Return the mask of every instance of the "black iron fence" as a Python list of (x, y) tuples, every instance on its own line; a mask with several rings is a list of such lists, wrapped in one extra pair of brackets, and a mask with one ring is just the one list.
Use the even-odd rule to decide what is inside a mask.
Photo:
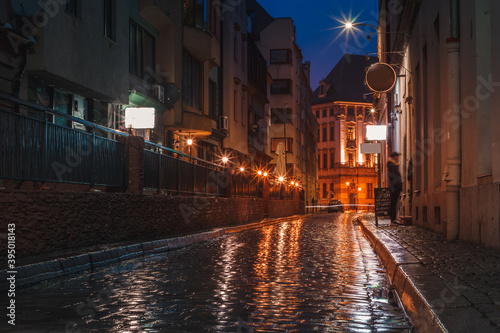
[(150, 142), (146, 142), (146, 146), (150, 149), (145, 149), (144, 162), (144, 187), (147, 188), (161, 190), (168, 193), (183, 194), (190, 194), (224, 196), (229, 183), (228, 176), (221, 166), (192, 157), (173, 150)]
[(262, 182), (255, 178), (251, 178), (251, 176), (244, 174), (237, 174), (233, 175), (232, 182), (232, 192), (234, 196), (249, 197), (263, 197), (263, 186)]
[(270, 187), (270, 197), (271, 199), (280, 200), (293, 200), (293, 198), (295, 190), (293, 187), (277, 182), (271, 182)]
[[(109, 186), (124, 190), (128, 187), (129, 160), (128, 149), (125, 143), (103, 137), (95, 134), (96, 131), (114, 138), (121, 135), (127, 138), (128, 134), (83, 120), (33, 103), (17, 99), (9, 95), (0, 93), (0, 179), (27, 181), (54, 182)], [(236, 174), (231, 177), (229, 172), (222, 166), (199, 159), (145, 140), (144, 163), (144, 188), (176, 194), (225, 196), (228, 188), (232, 185), (232, 196), (262, 197), (262, 183), (248, 175)], [(52, 115), (64, 118), (68, 126), (79, 122), (86, 131), (58, 125), (47, 120)], [(13, 111), (19, 109), (24, 110), (26, 114), (36, 115), (32, 117)]]
[(28, 180), (33, 181), (70, 183), (96, 185), (101, 185), (124, 188), (127, 182), (126, 178), (128, 162), (124, 145), (116, 141), (97, 136), (93, 133), (89, 133), (51, 123), (46, 120), (32, 118), (0, 108), (0, 179)]

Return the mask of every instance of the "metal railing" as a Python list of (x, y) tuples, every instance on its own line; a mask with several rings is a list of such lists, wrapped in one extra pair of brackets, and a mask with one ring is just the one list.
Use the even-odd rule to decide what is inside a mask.
[(146, 148), (144, 158), (144, 187), (176, 194), (210, 195), (217, 196), (224, 196), (226, 192), (226, 188), (228, 184), (228, 176), (222, 166), (212, 163), (187, 155), (180, 152), (154, 143), (146, 141)]
[(89, 122), (28, 102), (15, 99), (9, 95), (0, 94), (0, 99), (12, 104), (17, 107), (21, 106), (31, 111), (41, 112), (43, 115), (52, 114), (86, 125), (92, 133), (86, 132), (50, 123), (44, 115), (43, 120), (32, 118), (0, 107), (0, 179), (26, 180), (31, 181), (69, 183), (107, 186), (125, 188), (127, 184), (127, 173), (128, 161), (125, 147), (122, 143), (95, 135), (94, 128), (120, 135), (124, 134)]
[[(0, 93), (0, 100), (5, 107), (0, 107), (0, 179), (4, 179), (83, 184), (115, 187), (125, 190), (128, 185), (128, 150), (124, 143), (95, 135), (96, 130), (114, 137), (119, 136), (129, 137), (129, 134), (86, 121), (30, 102), (17, 99), (9, 95)], [(177, 194), (224, 196), (231, 181), (230, 176), (223, 166), (212, 163), (145, 140), (144, 161), (144, 188)], [(248, 176), (236, 174), (232, 178), (233, 196), (262, 197), (262, 184)], [(84, 125), (88, 132), (51, 123), (47, 119), (48, 114), (67, 119), (69, 124), (75, 122)], [(20, 109), (35, 115), (35, 119), (11, 110)]]
[(247, 197), (263, 197), (263, 186), (262, 182), (243, 174), (238, 174), (233, 176), (232, 183), (233, 187), (232, 192), (234, 196)]
[(270, 198), (274, 200), (293, 200), (294, 192), (295, 189), (289, 186), (283, 185), (279, 183), (274, 183), (274, 184), (270, 186)]

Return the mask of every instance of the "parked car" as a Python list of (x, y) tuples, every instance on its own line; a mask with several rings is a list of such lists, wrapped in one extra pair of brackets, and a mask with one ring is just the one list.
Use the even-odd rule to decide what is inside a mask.
[(331, 213), (334, 212), (344, 212), (344, 208), (340, 200), (332, 200), (328, 203), (327, 212)]

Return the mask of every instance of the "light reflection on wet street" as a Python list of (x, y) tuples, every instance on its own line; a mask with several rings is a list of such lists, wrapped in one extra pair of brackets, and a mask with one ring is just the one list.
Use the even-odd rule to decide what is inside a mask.
[(301, 219), (279, 223), (262, 228), (227, 235), (210, 241), (160, 255), (147, 257), (95, 272), (76, 275), (70, 279), (54, 281), (20, 291), (16, 295), (17, 313), (16, 332), (301, 332), (313, 331), (326, 332), (410, 332), (409, 325), (401, 310), (385, 301), (385, 275), (379, 261), (360, 231), (351, 222), (353, 214), (323, 214)]

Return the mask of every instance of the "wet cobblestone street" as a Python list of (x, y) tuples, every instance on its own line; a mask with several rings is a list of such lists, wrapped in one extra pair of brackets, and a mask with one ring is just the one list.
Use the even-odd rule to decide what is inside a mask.
[(216, 239), (160, 255), (146, 257), (104, 269), (75, 275), (70, 279), (53, 281), (19, 291), (16, 295), (17, 316), (15, 329), (7, 328), (7, 332), (323, 332), (410, 332), (410, 326), (401, 310), (386, 301), (386, 280), (384, 271), (372, 249), (356, 226), (351, 225), (352, 214), (321, 214), (302, 219), (278, 223), (261, 228), (226, 235)]

